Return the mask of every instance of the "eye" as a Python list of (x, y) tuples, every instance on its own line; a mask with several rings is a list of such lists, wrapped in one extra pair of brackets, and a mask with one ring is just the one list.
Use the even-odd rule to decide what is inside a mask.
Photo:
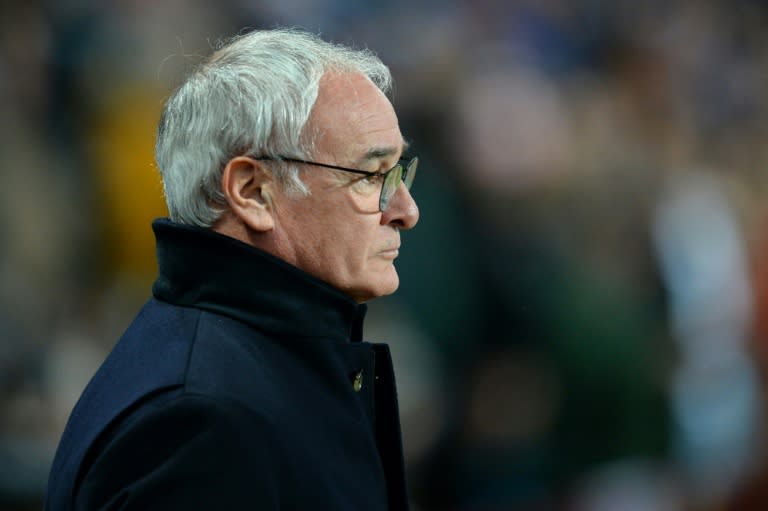
[(369, 175), (360, 176), (356, 179), (353, 182), (354, 189), (359, 193), (366, 195), (366, 196), (378, 193), (381, 188), (382, 174), (377, 173)]
[(364, 183), (374, 185), (372, 184), (377, 184), (382, 181), (384, 174), (380, 173), (376, 173), (374, 174), (368, 175), (361, 179)]

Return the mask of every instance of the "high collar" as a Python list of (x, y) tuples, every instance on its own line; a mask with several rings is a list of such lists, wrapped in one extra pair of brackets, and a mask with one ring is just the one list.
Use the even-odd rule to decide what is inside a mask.
[(224, 314), (247, 323), (263, 331), (288, 335), (357, 341), (362, 338), (362, 323), (367, 306), (355, 302), (352, 298), (322, 281), (272, 255), (230, 237), (205, 229), (174, 223), (167, 219), (158, 219), (151, 224), (156, 237), (159, 275), (153, 287), (153, 295), (160, 300), (183, 306), (189, 306)]

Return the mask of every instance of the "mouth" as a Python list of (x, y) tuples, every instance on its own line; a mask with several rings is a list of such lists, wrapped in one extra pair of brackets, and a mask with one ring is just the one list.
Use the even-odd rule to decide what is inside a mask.
[(399, 253), (399, 247), (396, 248), (388, 249), (379, 252), (379, 256), (387, 259), (391, 259), (393, 260), (398, 257)]

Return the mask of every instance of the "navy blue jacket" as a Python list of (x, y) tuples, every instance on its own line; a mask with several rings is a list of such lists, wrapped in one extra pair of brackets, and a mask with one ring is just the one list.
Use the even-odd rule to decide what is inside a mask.
[(153, 288), (153, 298), (145, 305), (86, 388), (73, 411), (59, 445), (50, 475), (46, 505), (48, 511), (113, 509), (138, 510), (406, 510), (407, 504), (397, 403), (390, 354), (385, 345), (362, 342), (362, 323), (366, 308), (339, 291), (271, 255), (215, 232), (161, 221), (154, 222), (160, 274)]

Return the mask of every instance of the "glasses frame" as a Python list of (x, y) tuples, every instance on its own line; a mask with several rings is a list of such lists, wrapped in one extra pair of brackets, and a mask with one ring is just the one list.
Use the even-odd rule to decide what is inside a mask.
[[(379, 200), (379, 209), (382, 213), (386, 210), (390, 199), (396, 192), (401, 182), (405, 184), (406, 189), (410, 190), (414, 180), (419, 161), (418, 157), (406, 158), (400, 158), (398, 163), (391, 168), (383, 172), (374, 172), (348, 168), (335, 165), (315, 162), (296, 158), (259, 156), (254, 159), (262, 161), (280, 161), (310, 165), (367, 176), (374, 176), (382, 180), (382, 185)], [(389, 176), (397, 176), (394, 178)]]

